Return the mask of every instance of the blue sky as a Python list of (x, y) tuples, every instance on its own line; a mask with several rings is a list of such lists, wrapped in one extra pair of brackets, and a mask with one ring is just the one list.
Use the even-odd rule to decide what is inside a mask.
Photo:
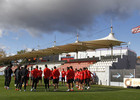
[(140, 25), (140, 14), (139, 10), (134, 10), (132, 14), (131, 12), (128, 16), (121, 18), (114, 17), (101, 14), (94, 16), (94, 23), (90, 24), (91, 29), (84, 30), (82, 29), (73, 29), (73, 31), (71, 33), (67, 32), (56, 31), (47, 33), (49, 32), (48, 31), (44, 32), (43, 30), (44, 35), (40, 32), (41, 35), (34, 35), (30, 33), (23, 28), (22, 30), (20, 29), (14, 31), (10, 29), (5, 29), (5, 28), (0, 31), (0, 48), (3, 48), (6, 52), (8, 54), (16, 54), (17, 51), (22, 50), (27, 48), (31, 48), (38, 49), (38, 44), (40, 49), (47, 48), (53, 46), (53, 42), (55, 39), (56, 36), (56, 45), (61, 45), (74, 42), (76, 41), (76, 33), (77, 31), (80, 35), (79, 39), (80, 41), (93, 40), (105, 37), (106, 36), (110, 33), (111, 20), (112, 18), (113, 30), (114, 34), (115, 32), (115, 37), (119, 40), (126, 42), (131, 42), (131, 44), (129, 46), (130, 49), (136, 52), (139, 57), (140, 55), (140, 45), (139, 47), (140, 39), (140, 33), (134, 34), (131, 33), (131, 29), (139, 25)]
[[(3, 33), (2, 38), (1, 36), (0, 41), (1, 45), (5, 46), (4, 50), (5, 49), (7, 53), (14, 53), (14, 54), (18, 51), (27, 48), (33, 48), (37, 49), (39, 44), (39, 48), (41, 48), (41, 49), (53, 46), (53, 42), (55, 39), (56, 36), (56, 45), (61, 45), (74, 42), (76, 39), (76, 33), (70, 34), (65, 34), (58, 32), (56, 32), (52, 34), (44, 34), (41, 36), (33, 36), (28, 33), (28, 32), (21, 30), (22, 34), (19, 35), (18, 32), (11, 32)], [(131, 29), (134, 27), (138, 26), (140, 21), (140, 14), (136, 13), (135, 12), (132, 16), (124, 20), (117, 20), (117, 19), (112, 21), (113, 27), (113, 32), (115, 33), (115, 37), (119, 40), (121, 40), (127, 42), (131, 42), (129, 48), (133, 50), (139, 55), (140, 55), (140, 45), (139, 47), (140, 39), (140, 33), (134, 34), (131, 33)], [(79, 40), (81, 41), (92, 40), (105, 37), (106, 36), (110, 33), (110, 28), (109, 28), (111, 24), (110, 18), (109, 17), (106, 21), (102, 16), (102, 18), (98, 18), (98, 20), (97, 24), (93, 30), (91, 31), (79, 31), (78, 29), (78, 33), (80, 34)], [(94, 28), (94, 25), (93, 26)], [(109, 29), (106, 29), (107, 28)], [(105, 29), (107, 30), (104, 30)]]

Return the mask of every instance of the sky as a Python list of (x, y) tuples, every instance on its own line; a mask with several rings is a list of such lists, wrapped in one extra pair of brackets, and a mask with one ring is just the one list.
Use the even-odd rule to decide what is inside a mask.
[(131, 33), (131, 29), (139, 25), (140, 25), (140, 0), (83, 0), (0, 0), (0, 48), (6, 51), (7, 54), (15, 54), (19, 51), (25, 49), (42, 49), (50, 47), (54, 45), (53, 41), (56, 40), (56, 45), (61, 45), (74, 42), (76, 41), (76, 35), (78, 32), (80, 41), (86, 41), (98, 39), (106, 36), (110, 33), (111, 19), (112, 21), (113, 29), (113, 33), (115, 33), (115, 37), (119, 40), (126, 42), (130, 42), (129, 48), (135, 52), (140, 56), (140, 45), (139, 47), (140, 39), (140, 33), (134, 34)]

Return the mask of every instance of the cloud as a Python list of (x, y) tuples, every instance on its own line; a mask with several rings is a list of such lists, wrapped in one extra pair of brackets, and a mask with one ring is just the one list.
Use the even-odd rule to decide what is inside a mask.
[(6, 54), (6, 57), (17, 55), (14, 53), (8, 53), (10, 54)]
[(2, 38), (3, 34), (2, 30), (0, 30), (0, 38)]
[(0, 49), (5, 50), (9, 50), (10, 48), (2, 44), (0, 44)]
[(0, 44), (0, 49), (6, 49), (8, 47), (5, 46)]
[(76, 31), (77, 29), (80, 30), (90, 29), (95, 22), (97, 16), (101, 15), (112, 16), (115, 18), (122, 19), (126, 19), (126, 17), (130, 16), (134, 10), (140, 9), (140, 0), (0, 0), (0, 27), (4, 29), (13, 30), (18, 30), (23, 29), (27, 31), (33, 35), (40, 35), (41, 33), (45, 33), (49, 34), (57, 31), (63, 33), (72, 33)]

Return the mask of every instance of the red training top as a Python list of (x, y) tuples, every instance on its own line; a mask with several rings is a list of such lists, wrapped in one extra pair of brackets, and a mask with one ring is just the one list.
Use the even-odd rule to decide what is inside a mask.
[(79, 74), (79, 72), (77, 70), (75, 73), (75, 79), (77, 79)]
[(91, 72), (88, 70), (87, 69), (88, 78), (91, 78)]
[(70, 70), (67, 70), (66, 74), (67, 80), (67, 82), (70, 78)]
[(28, 71), (27, 77), (29, 77), (30, 71)]
[(79, 79), (82, 80), (84, 79), (84, 73), (85, 72), (81, 71), (79, 73)]
[(44, 77), (45, 79), (50, 77), (51, 73), (51, 72), (49, 68), (45, 68), (43, 72), (44, 73)]
[(32, 74), (33, 78), (37, 78), (39, 75), (39, 71), (36, 67), (33, 71), (32, 69)]
[(39, 70), (39, 77), (42, 77), (42, 70)]
[(60, 75), (59, 71), (56, 69), (54, 69), (52, 73), (53, 77), (53, 79), (59, 79), (59, 75)]
[(88, 75), (87, 70), (83, 70), (84, 74), (84, 79), (87, 79), (88, 77)]
[(73, 69), (70, 69), (70, 79), (74, 79), (75, 73)]
[(66, 73), (67, 72), (63, 71), (61, 73), (63, 78), (64, 76), (65, 78)]

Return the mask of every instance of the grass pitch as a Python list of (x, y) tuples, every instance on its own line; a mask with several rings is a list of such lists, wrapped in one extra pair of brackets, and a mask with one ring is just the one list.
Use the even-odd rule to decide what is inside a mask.
[(67, 88), (68, 87), (63, 86), (59, 86), (59, 90), (57, 92), (53, 92), (53, 88), (51, 85), (50, 90), (50, 91), (45, 92), (44, 86), (38, 86), (36, 92), (30, 92), (31, 86), (28, 86), (26, 92), (22, 91), (23, 92), (15, 91), (14, 82), (14, 78), (12, 77), (11, 85), (10, 86), (10, 90), (5, 90), (4, 87), (4, 76), (0, 76), (0, 100), (140, 100), (140, 89), (126, 89), (118, 87), (103, 86), (93, 85), (92, 84), (91, 89), (82, 91), (78, 90), (77, 91), (77, 87), (76, 89), (75, 87), (73, 92), (66, 92)]

